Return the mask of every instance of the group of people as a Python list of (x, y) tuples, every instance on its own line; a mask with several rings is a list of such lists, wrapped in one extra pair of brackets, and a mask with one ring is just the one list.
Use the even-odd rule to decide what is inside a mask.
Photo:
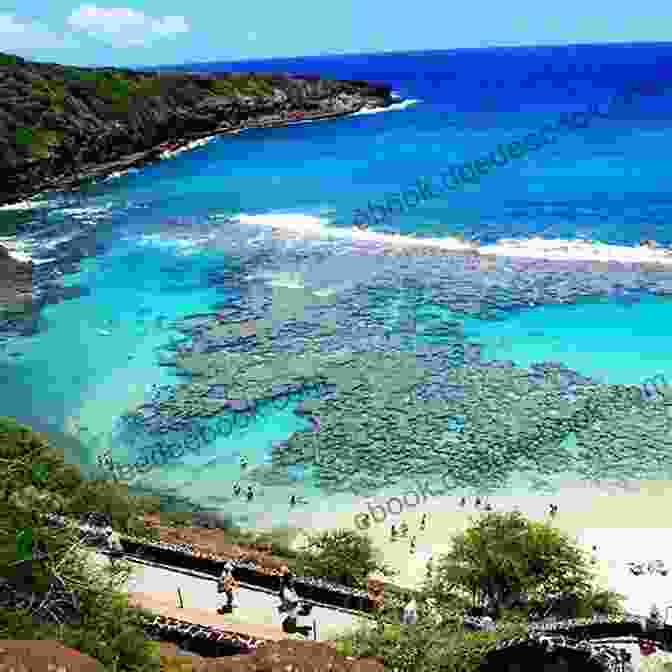
[[(286, 614), (282, 624), (283, 631), (289, 633), (300, 633), (307, 637), (314, 632), (314, 625), (299, 624), (300, 618), (308, 616), (312, 610), (312, 605), (300, 601), (294, 587), (294, 576), (287, 570), (282, 577), (279, 595), (280, 599), (279, 611)], [(239, 583), (233, 578), (233, 562), (227, 561), (218, 580), (218, 593), (224, 593), (226, 597), (226, 602), (220, 606), (217, 612), (221, 614), (231, 613), (233, 609), (240, 606), (236, 598), (236, 592), (239, 588)]]
[[(391, 525), (391, 541), (396, 541), (400, 536), (406, 538), (408, 535), (408, 526), (405, 521), (402, 521), (398, 532), (395, 525)], [(419, 528), (420, 533), (425, 530), (427, 522), (427, 514), (425, 513), (422, 517)], [(410, 553), (413, 554), (416, 550), (416, 536), (412, 536), (410, 543)]]
[(637, 576), (643, 575), (646, 571), (650, 574), (657, 573), (663, 576), (667, 576), (669, 570), (668, 570), (662, 560), (656, 560), (645, 563), (639, 563), (631, 562), (627, 563), (631, 573)]
[[(248, 485), (247, 490), (246, 497), (249, 502), (254, 498), (254, 493), (251, 485)], [(233, 489), (234, 496), (239, 497), (241, 493), (241, 488), (240, 483), (236, 482)]]
[[(474, 503), (476, 509), (480, 508), (482, 501), (481, 497), (476, 497)], [(459, 503), (460, 507), (464, 508), (466, 504), (466, 499), (464, 496), (460, 498)], [(484, 511), (488, 511), (489, 512), (493, 510), (492, 504), (486, 503), (484, 507)]]

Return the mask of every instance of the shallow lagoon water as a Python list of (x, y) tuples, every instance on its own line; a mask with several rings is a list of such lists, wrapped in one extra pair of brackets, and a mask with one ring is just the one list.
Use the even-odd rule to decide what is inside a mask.
[[(119, 462), (135, 458), (134, 450), (112, 438), (120, 416), (128, 409), (151, 400), (154, 388), (189, 382), (157, 361), (171, 355), (165, 346), (193, 341), (176, 327), (188, 316), (240, 308), (237, 319), (267, 319), (286, 352), (300, 352), (318, 325), (335, 334), (320, 341), (325, 351), (406, 350), (422, 345), (461, 342), (480, 351), (480, 363), (513, 361), (518, 368), (555, 361), (599, 383), (635, 385), (654, 374), (672, 375), (668, 343), (670, 298), (643, 293), (647, 282), (669, 290), (672, 275), (609, 271), (552, 271), (543, 279), (506, 261), (495, 273), (453, 265), (384, 257), (379, 242), (352, 235), (349, 226), (353, 210), (458, 161), (465, 161), (575, 105), (559, 88), (554, 91), (564, 102), (546, 100), (521, 89), (501, 102), (500, 109), (479, 108), (478, 92), (446, 86), (429, 87), (415, 77), (410, 55), (405, 68), (386, 71), (378, 60), (369, 78), (386, 81), (417, 102), (402, 109), (225, 138), (181, 156), (70, 194), (43, 196), (32, 225), (43, 232), (32, 243), (26, 230), (13, 243), (40, 262), (43, 275), (60, 269), (63, 285), (86, 287), (91, 293), (43, 308), (41, 331), (32, 337), (12, 339), (0, 353), (3, 412), (52, 432), (55, 441), (70, 435), (69, 459), (88, 466), (107, 448)], [(633, 247), (644, 237), (668, 244), (670, 203), (661, 180), (666, 146), (672, 142), (667, 123), (648, 102), (637, 111), (586, 130), (447, 198), (434, 200), (373, 230), (446, 239), (456, 232), (490, 245), (501, 238), (561, 237), (570, 244), (580, 238)], [(267, 408), (250, 427), (219, 438), (177, 464), (156, 468), (138, 482), (229, 512), (251, 525), (270, 509), (275, 525), (287, 519), (289, 494), (306, 497), (306, 508), (350, 507), (353, 495), (341, 492), (327, 496), (317, 488), (310, 465), (288, 467), (287, 484), (261, 485), (257, 470), (272, 464), (273, 444), (311, 426), (292, 412), (299, 402), (293, 399), (284, 409)], [(558, 303), (550, 290), (561, 285), (585, 290), (577, 304)], [(512, 473), (509, 486), (536, 489), (534, 474)], [(439, 71), (453, 68), (445, 54), (434, 63)], [(545, 482), (578, 476), (569, 471), (543, 478)], [(244, 494), (233, 499), (232, 485), (240, 480)], [(244, 495), (248, 482), (256, 494), (249, 504)], [(402, 482), (381, 488), (379, 493), (398, 491)], [(295, 333), (278, 334), (289, 323), (296, 327)], [(242, 454), (250, 461), (246, 471), (239, 468)], [(193, 340), (206, 348), (207, 338)]]

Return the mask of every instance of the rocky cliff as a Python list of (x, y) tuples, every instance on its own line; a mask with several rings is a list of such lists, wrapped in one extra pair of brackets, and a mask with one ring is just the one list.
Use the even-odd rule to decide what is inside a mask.
[(286, 120), (289, 113), (298, 112), (310, 115), (350, 113), (368, 105), (385, 106), (391, 103), (390, 86), (353, 81), (336, 81), (283, 75), (154, 73), (108, 68), (96, 69), (30, 62), (14, 56), (0, 54), (0, 204), (15, 202), (49, 187), (61, 186), (89, 169), (147, 151), (161, 144), (212, 132), (231, 130), (251, 122)]

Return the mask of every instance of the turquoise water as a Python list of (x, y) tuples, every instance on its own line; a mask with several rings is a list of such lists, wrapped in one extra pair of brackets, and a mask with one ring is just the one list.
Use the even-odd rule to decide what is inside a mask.
[[(1, 411), (46, 431), (65, 444), (67, 459), (90, 467), (106, 449), (120, 462), (134, 460), (134, 450), (114, 438), (121, 414), (152, 399), (153, 388), (186, 383), (172, 368), (157, 365), (171, 343), (185, 338), (175, 324), (188, 316), (222, 310), (222, 304), (237, 304), (245, 318), (270, 318), (277, 328), (317, 309), (316, 292), (332, 293), (333, 306), (324, 313), (337, 324), (342, 307), (358, 300), (379, 323), (377, 334), (354, 322), (328, 346), (335, 348), (413, 347), (417, 344), (452, 342), (456, 335), (436, 336), (441, 327), (457, 320), (464, 342), (481, 345), (481, 361), (513, 360), (518, 367), (553, 361), (602, 383), (636, 384), (657, 373), (672, 377), (669, 347), (670, 299), (642, 290), (672, 286), (671, 274), (638, 275), (631, 269), (601, 271), (605, 284), (599, 285), (596, 272), (545, 268), (546, 277), (500, 264), (496, 271), (457, 272), (422, 293), (417, 287), (435, 282), (428, 266), (363, 252), (374, 244), (350, 233), (353, 212), (453, 163), (473, 159), (554, 119), (560, 112), (603, 100), (620, 82), (605, 68), (578, 98), (568, 93), (566, 79), (535, 91), (521, 84), (545, 55), (488, 59), (478, 52), (457, 76), (454, 58), (445, 55), (376, 57), (367, 66), (347, 61), (323, 64), (337, 76), (389, 81), (402, 96), (417, 102), (378, 113), (219, 138), (202, 148), (76, 192), (46, 196), (25, 214), (22, 232), (10, 243), (40, 262), (40, 272), (85, 294), (44, 308), (38, 334), (6, 340), (0, 353)], [(594, 240), (632, 248), (645, 237), (670, 246), (670, 200), (665, 186), (666, 157), (672, 138), (660, 101), (645, 100), (488, 176), (481, 181), (370, 228), (375, 231), (446, 239), (455, 232), (491, 245), (504, 237), (527, 241), (534, 237)], [(315, 487), (309, 467), (292, 469), (290, 484), (261, 487), (254, 470), (269, 465), (272, 445), (311, 424), (294, 413), (296, 399), (282, 409), (268, 405), (250, 425), (173, 464), (157, 468), (134, 482), (232, 512), (248, 524), (270, 510), (275, 523), (287, 520), (290, 493), (306, 497), (306, 507), (351, 506), (351, 495), (326, 497)], [(476, 304), (497, 291), (496, 310), (479, 316), (461, 311), (450, 294), (460, 283), (477, 282), (469, 291)], [(666, 50), (636, 56), (613, 47), (599, 53), (615, 62), (640, 63), (643, 69), (670, 57)], [(575, 304), (557, 304), (549, 287), (584, 287), (584, 297)], [(254, 501), (231, 496), (234, 482), (254, 488)], [(568, 67), (562, 54), (554, 56), (558, 71)], [(624, 291), (606, 292), (608, 283), (625, 285)], [(524, 300), (515, 293), (533, 278)], [(2, 217), (19, 217), (16, 211), (4, 209)], [(583, 65), (600, 61), (593, 53)], [(299, 337), (286, 346), (301, 348)], [(420, 297), (410, 310), (409, 296)]]

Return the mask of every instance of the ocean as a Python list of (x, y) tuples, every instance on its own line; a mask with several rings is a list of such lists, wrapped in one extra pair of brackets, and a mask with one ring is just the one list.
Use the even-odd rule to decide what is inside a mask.
[[(657, 373), (672, 379), (669, 341), (671, 273), (637, 268), (637, 259), (666, 259), (662, 252), (638, 247), (641, 240), (654, 239), (662, 248), (672, 246), (672, 202), (667, 183), (667, 162), (672, 146), (669, 94), (635, 96), (630, 103), (612, 103), (609, 113), (539, 149), (453, 191), (373, 222), (367, 231), (352, 231), (355, 211), (373, 209), (419, 180), (481, 157), (570, 113), (605, 105), (630, 85), (668, 81), (672, 70), (672, 44), (628, 44), (569, 47), (504, 48), (323, 57), (179, 66), (186, 70), (289, 72), (391, 84), (397, 100), (390, 108), (364, 111), (344, 118), (218, 137), (176, 158), (111, 176), (77, 191), (40, 195), (21, 205), (0, 207), (0, 240), (18, 258), (33, 258), (40, 275), (79, 290), (73, 299), (44, 307), (36, 334), (24, 337), (0, 332), (0, 412), (30, 424), (64, 447), (67, 458), (92, 474), (98, 457), (108, 449), (117, 462), (133, 461), (141, 450), (118, 429), (125, 413), (190, 380), (162, 362), (180, 342), (206, 354), (214, 341), (184, 333), (191, 316), (228, 310), (239, 319), (266, 320), (278, 334), (291, 322), (301, 327), (277, 337), (276, 352), (299, 352), (327, 322), (333, 333), (319, 341), (324, 352), (413, 354), (426, 347), (444, 362), (440, 347), (457, 337), (467, 354), (466, 367), (533, 367), (551, 363), (568, 371), (569, 378), (605, 385), (636, 385)], [(241, 525), (286, 524), (293, 518), (288, 496), (298, 494), (302, 512), (358, 508), (355, 499), (398, 489), (415, 474), (440, 469), (441, 461), (415, 449), (404, 469), (382, 468), (369, 434), (354, 443), (349, 462), (338, 455), (328, 464), (350, 477), (350, 487), (324, 488), (341, 476), (320, 480), (309, 463), (285, 466), (277, 445), (312, 425), (293, 412), (308, 392), (266, 407), (198, 452), (138, 477), (132, 484), (230, 513)], [(382, 255), (383, 245), (404, 248), (421, 238), (436, 249), (455, 239), (478, 242), (496, 261), (471, 267), (460, 257)], [(497, 460), (500, 488), (537, 489), (540, 475), (524, 476), (504, 451)], [(640, 474), (666, 479), (671, 466), (655, 453), (636, 459)], [(433, 365), (434, 387), (422, 397), (450, 403), (441, 390), (440, 366)], [(546, 483), (581, 473), (579, 458), (570, 469), (545, 470)], [(254, 500), (232, 494), (233, 483), (252, 486)], [(228, 343), (228, 352), (249, 355), (250, 348)], [(271, 468), (285, 472), (284, 480), (268, 478)], [(326, 308), (316, 297), (330, 297)], [(367, 424), (377, 424), (372, 410)]]

